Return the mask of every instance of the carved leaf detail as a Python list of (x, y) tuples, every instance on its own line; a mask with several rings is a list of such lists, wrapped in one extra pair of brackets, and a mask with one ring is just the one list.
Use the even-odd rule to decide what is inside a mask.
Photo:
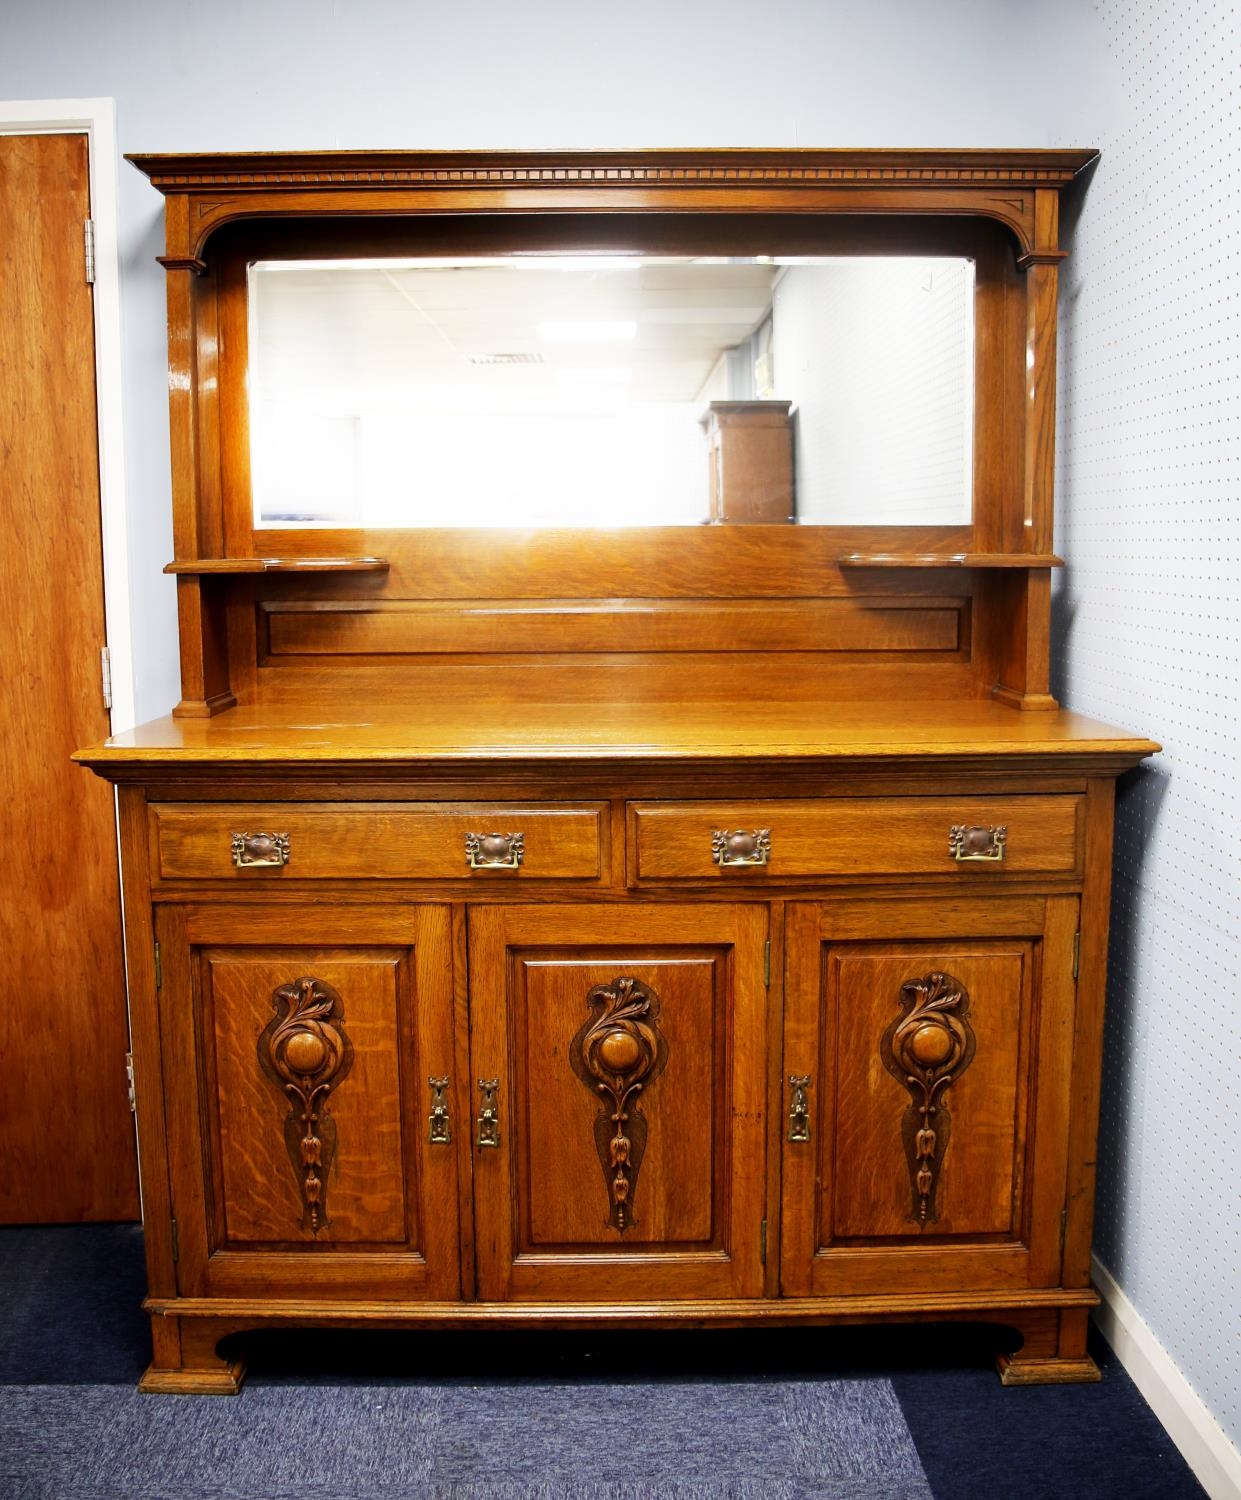
[(936, 1195), (951, 1128), (951, 1116), (945, 1101), (948, 1089), (965, 1072), (974, 1056), (976, 1041), (968, 1016), (969, 997), (964, 986), (949, 974), (937, 972), (903, 983), (899, 996), (904, 1013), (893, 1021), (882, 1038), (880, 1052), (885, 1066), (909, 1092), (912, 1101), (902, 1120), (902, 1135), (908, 1160), (912, 1193), (912, 1218), (922, 1229), (937, 1221)]
[(610, 1198), (607, 1222), (621, 1234), (637, 1222), (630, 1205), (644, 1153), (648, 1122), (637, 1106), (640, 1093), (658, 1078), (667, 1062), (667, 1045), (657, 1028), (659, 1001), (654, 992), (633, 977), (620, 976), (609, 985), (595, 986), (585, 999), (592, 1012), (569, 1044), (569, 1061), (576, 1075), (604, 1104), (595, 1121), (595, 1143)]
[(352, 1064), (352, 1048), (344, 1032), (343, 1004), (340, 995), (323, 981), (307, 976), (276, 988), (271, 999), (275, 1014), (258, 1039), (258, 1059), (263, 1072), (290, 1099), (291, 1111), (284, 1124), (285, 1146), (298, 1177), (304, 1208), (303, 1223), (316, 1235), (327, 1221), (324, 1200), (325, 1180), (336, 1150), (336, 1124), (328, 1109), (328, 1095), (346, 1076)]

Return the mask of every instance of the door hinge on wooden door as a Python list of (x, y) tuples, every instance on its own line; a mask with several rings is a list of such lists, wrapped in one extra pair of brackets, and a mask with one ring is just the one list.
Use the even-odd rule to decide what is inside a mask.
[(101, 674), (101, 685), (104, 707), (110, 710), (112, 706), (112, 678), (109, 647), (105, 646), (100, 648)]
[(765, 1219), (761, 1221), (760, 1232), (760, 1264), (766, 1266), (767, 1256), (768, 1221)]
[(1074, 935), (1073, 948), (1072, 976), (1076, 982), (1079, 975), (1081, 939), (1081, 933), (1079, 929)]
[(162, 964), (159, 944), (157, 940), (154, 944), (154, 964), (155, 986), (157, 991), (162, 989)]
[(88, 285), (93, 285), (96, 278), (96, 256), (95, 227), (93, 219), (87, 218), (83, 222), (84, 242), (84, 258), (85, 280)]
[(1067, 1206), (1061, 1211), (1059, 1230), (1059, 1244), (1061, 1257), (1063, 1257), (1067, 1228)]
[(125, 1056), (125, 1064), (127, 1084), (127, 1096), (129, 1108), (132, 1113), (136, 1112), (136, 1098), (135, 1094), (133, 1058), (132, 1052), (127, 1052)]
[(171, 1236), (171, 1243), (172, 1259), (174, 1263), (179, 1262), (179, 1232), (177, 1219), (173, 1216), (170, 1220)]

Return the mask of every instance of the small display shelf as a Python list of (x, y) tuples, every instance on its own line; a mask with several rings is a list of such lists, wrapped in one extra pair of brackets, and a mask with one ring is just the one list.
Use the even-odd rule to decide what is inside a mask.
[(838, 559), (840, 567), (850, 569), (919, 568), (965, 568), (988, 569), (1049, 568), (1063, 566), (1063, 559), (1053, 554), (964, 552), (948, 554), (910, 553), (866, 553), (852, 552), (843, 555)]
[(351, 572), (383, 572), (389, 569), (388, 560), (372, 556), (353, 557), (250, 557), (174, 560), (163, 568), (164, 574), (215, 575), (324, 572), (336, 573)]

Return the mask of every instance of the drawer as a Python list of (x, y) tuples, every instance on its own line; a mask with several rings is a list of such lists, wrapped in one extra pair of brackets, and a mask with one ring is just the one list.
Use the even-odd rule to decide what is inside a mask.
[[(156, 804), (151, 807), (153, 876), (157, 879), (304, 880), (463, 880), (477, 883), (548, 879), (600, 880), (606, 871), (606, 804), (541, 805), (482, 803), (302, 804), (238, 803), (234, 804)], [(241, 866), (235, 862), (234, 845), (240, 840)], [(492, 836), (519, 835), (514, 844)], [(476, 867), (469, 863), (472, 844)]]
[[(628, 810), (630, 847), (629, 880), (631, 885), (674, 880), (765, 880), (819, 876), (954, 875), (977, 880), (1005, 873), (1079, 874), (1084, 798), (1078, 795), (1042, 795), (866, 798), (682, 803), (631, 803)], [(971, 830), (1005, 829), (1001, 857), (954, 858), (949, 833), (955, 826)], [(986, 834), (966, 835), (964, 853), (991, 853)], [(725, 855), (751, 862), (719, 863), (716, 846), (725, 834)], [(748, 837), (727, 843), (727, 835), (739, 831)], [(749, 836), (766, 831), (761, 841)]]

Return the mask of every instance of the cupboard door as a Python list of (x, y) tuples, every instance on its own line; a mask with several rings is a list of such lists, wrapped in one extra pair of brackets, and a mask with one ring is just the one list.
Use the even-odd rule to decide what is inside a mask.
[(1076, 897), (797, 904), (787, 909), (781, 1286), (785, 1295), (897, 1294), (914, 1297), (955, 1290), (1049, 1286), (1058, 1284), (1075, 989), (1072, 971)]
[(762, 1288), (766, 991), (763, 969), (769, 917), (765, 906), (707, 905), (481, 907), (469, 911), (472, 1082), (489, 1087), (495, 1117), (475, 1126), (474, 1187), (478, 1292), (481, 1299), (604, 1301), (760, 1296)]
[[(448, 909), (290, 906), (267, 910), (217, 906), (162, 909), (157, 916), (163, 975), (159, 1009), (165, 1044), (173, 1202), (179, 1241), (178, 1284), (183, 1295), (278, 1294), (303, 1297), (454, 1297), (459, 1290), (455, 1129), (463, 1129), (469, 1093), (452, 1074), (452, 960)], [(439, 1092), (449, 1111), (448, 1141), (431, 1141), (432, 1078), (450, 1080)]]

